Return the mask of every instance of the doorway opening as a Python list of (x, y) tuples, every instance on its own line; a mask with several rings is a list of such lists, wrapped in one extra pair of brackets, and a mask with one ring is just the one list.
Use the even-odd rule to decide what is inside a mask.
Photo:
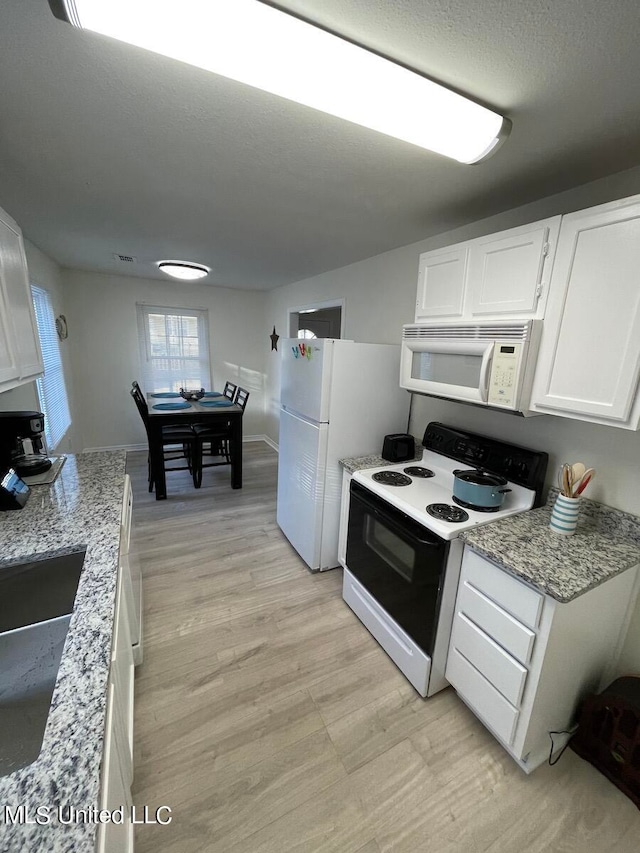
[(297, 308), (289, 309), (289, 337), (305, 339), (324, 338), (340, 339), (342, 335), (342, 328), (344, 300), (336, 300), (335, 302), (321, 303)]

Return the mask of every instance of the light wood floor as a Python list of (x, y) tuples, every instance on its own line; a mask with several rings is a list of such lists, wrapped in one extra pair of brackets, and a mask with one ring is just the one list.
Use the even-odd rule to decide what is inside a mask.
[(134, 803), (138, 806), (171, 806), (174, 820), (169, 827), (139, 827), (136, 836), (137, 853), (382, 853), (461, 853), (537, 851), (637, 853), (640, 847), (640, 811), (592, 767), (568, 749), (555, 767), (544, 766), (527, 778), (449, 688), (427, 701), (419, 697), (340, 598), (341, 571), (312, 575), (281, 534), (275, 520), (276, 454), (265, 443), (246, 444), (244, 489), (232, 492), (227, 468), (205, 470), (202, 490), (193, 490), (187, 473), (168, 474), (168, 501), (158, 502), (146, 492), (146, 453), (128, 456), (135, 494), (135, 541), (142, 558), (145, 605), (145, 662), (136, 672)]

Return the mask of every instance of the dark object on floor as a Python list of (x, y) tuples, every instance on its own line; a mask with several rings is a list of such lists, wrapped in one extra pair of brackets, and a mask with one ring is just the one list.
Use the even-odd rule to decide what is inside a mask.
[(587, 697), (582, 707), (577, 731), (570, 744), (572, 749), (606, 776), (640, 808), (640, 676), (625, 676), (617, 679), (601, 693)]

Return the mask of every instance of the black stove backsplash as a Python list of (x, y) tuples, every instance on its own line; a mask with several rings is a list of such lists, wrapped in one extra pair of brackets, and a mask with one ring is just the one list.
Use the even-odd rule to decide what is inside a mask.
[(517, 484), (536, 491), (535, 507), (540, 506), (542, 502), (542, 494), (548, 462), (548, 454), (499, 441), (473, 433), (461, 431), (437, 422), (431, 422), (426, 428), (422, 442), (425, 448), (466, 464), (474, 468), (480, 468), (505, 477)]

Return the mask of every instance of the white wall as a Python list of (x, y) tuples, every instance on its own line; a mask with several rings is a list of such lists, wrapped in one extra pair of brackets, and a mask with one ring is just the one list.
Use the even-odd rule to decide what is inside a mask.
[[(345, 297), (344, 337), (371, 342), (399, 342), (403, 323), (413, 322), (419, 253), (550, 216), (580, 209), (640, 192), (640, 168), (636, 168), (399, 249), (270, 292), (267, 307), (267, 325), (275, 324), (278, 331), (285, 329), (288, 308)], [(552, 416), (521, 418), (478, 408), (414, 395), (411, 431), (420, 438), (428, 422), (435, 420), (549, 452), (550, 460), (547, 484), (552, 483), (560, 462), (581, 460), (599, 470), (590, 490), (588, 497), (640, 516), (640, 433), (588, 424)], [(280, 383), (278, 359), (271, 359), (268, 374), (268, 434), (277, 444), (278, 436), (277, 407)], [(625, 669), (640, 671), (640, 606), (630, 630), (624, 654)]]
[[(33, 244), (25, 239), (24, 243), (30, 283), (49, 291), (55, 316), (65, 312), (60, 267)], [(39, 410), (40, 406), (35, 382), (30, 382), (11, 390), (0, 394), (0, 411), (22, 410)], [(60, 341), (60, 348), (68, 395), (73, 418), (73, 388), (71, 378), (70, 352), (66, 341)], [(74, 422), (58, 448), (63, 451), (71, 451), (74, 447), (73, 439), (75, 425)]]
[(63, 270), (63, 281), (74, 384), (77, 402), (75, 409), (79, 450), (142, 444), (146, 442), (144, 429), (129, 393), (132, 380), (142, 378), (139, 356), (136, 303), (173, 307), (203, 308), (209, 311), (209, 331), (213, 384), (221, 391), (227, 378), (246, 388), (251, 394), (244, 418), (244, 436), (265, 434), (264, 368), (270, 345), (269, 335), (271, 331), (264, 323), (265, 293), (108, 275), (71, 270)]

